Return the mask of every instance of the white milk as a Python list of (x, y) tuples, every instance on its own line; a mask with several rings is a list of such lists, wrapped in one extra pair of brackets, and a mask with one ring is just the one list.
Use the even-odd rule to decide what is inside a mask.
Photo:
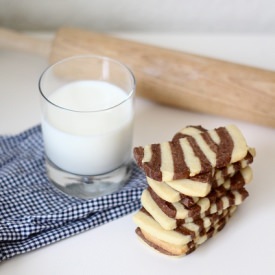
[[(108, 83), (100, 81), (77, 81), (69, 84), (57, 90), (49, 97), (49, 101), (56, 105), (48, 103), (44, 109), (44, 116), (42, 120), (42, 127), (46, 153), (48, 158), (61, 169), (75, 174), (86, 175), (96, 175), (112, 171), (130, 159), (132, 146), (132, 129), (133, 113), (132, 98), (120, 104), (120, 102), (126, 99), (128, 95), (123, 90), (118, 87)], [(116, 105), (118, 106), (102, 111), (98, 111)]]

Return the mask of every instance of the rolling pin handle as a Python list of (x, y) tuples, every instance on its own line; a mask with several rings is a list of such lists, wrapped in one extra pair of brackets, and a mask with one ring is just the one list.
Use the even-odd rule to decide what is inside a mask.
[(29, 36), (26, 34), (3, 28), (0, 27), (0, 48), (5, 48), (11, 50), (18, 50), (27, 52), (32, 53), (34, 53), (47, 57), (50, 55), (52, 45), (52, 41), (47, 40), (45, 39), (34, 37)]

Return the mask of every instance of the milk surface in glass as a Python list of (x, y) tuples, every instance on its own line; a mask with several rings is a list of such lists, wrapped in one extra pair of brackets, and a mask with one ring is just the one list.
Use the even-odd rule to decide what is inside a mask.
[(52, 104), (47, 104), (42, 121), (42, 127), (46, 153), (47, 157), (57, 166), (62, 169), (71, 173), (82, 175), (99, 175), (113, 170), (117, 168), (121, 165), (129, 161), (131, 155), (132, 143), (132, 129), (133, 115), (132, 100), (127, 100), (128, 94), (120, 88), (112, 84), (101, 81), (86, 80), (88, 81), (79, 81), (70, 83), (55, 91), (48, 99)]

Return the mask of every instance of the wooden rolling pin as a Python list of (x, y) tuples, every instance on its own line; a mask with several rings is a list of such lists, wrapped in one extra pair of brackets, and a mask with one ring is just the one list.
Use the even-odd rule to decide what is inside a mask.
[(53, 41), (47, 41), (23, 35), (4, 29), (0, 29), (0, 45), (34, 52), (48, 56), (51, 63), (69, 56), (84, 54), (104, 55), (121, 61), (130, 67), (137, 79), (137, 91), (139, 95), (160, 103), (189, 110), (225, 116), (267, 126), (275, 127), (275, 72), (241, 65), (200, 56), (130, 41), (88, 31), (70, 28), (61, 28), (57, 32)]

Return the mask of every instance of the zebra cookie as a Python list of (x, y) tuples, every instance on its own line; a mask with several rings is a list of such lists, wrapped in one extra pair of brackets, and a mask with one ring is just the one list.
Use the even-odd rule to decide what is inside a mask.
[[(193, 190), (198, 190), (199, 193), (205, 194), (203, 195), (194, 194), (190, 196), (195, 196), (202, 197), (206, 195), (204, 191), (206, 185), (201, 185), (198, 183), (206, 183), (213, 188), (215, 188), (223, 184), (226, 177), (230, 177), (234, 175), (238, 171), (246, 167), (253, 162), (256, 152), (254, 148), (248, 148), (247, 154), (244, 158), (239, 161), (230, 164), (224, 167), (218, 168), (220, 169), (215, 169), (213, 177), (209, 177), (208, 182), (206, 181), (199, 180), (199, 178), (193, 177), (195, 181), (193, 186), (190, 181), (190, 186), (194, 187), (197, 183), (197, 187), (192, 189), (186, 184), (179, 184), (185, 181), (171, 181), (167, 183), (173, 185), (178, 186), (180, 192), (186, 195), (190, 195), (191, 192), (197, 192)], [(200, 126), (187, 126), (174, 135), (172, 141), (177, 141), (182, 138), (205, 132), (208, 130)], [(211, 184), (209, 181), (212, 181)], [(201, 190), (198, 189), (201, 188)]]
[[(231, 164), (221, 169), (217, 169), (213, 170), (215, 175), (209, 177), (204, 175), (198, 175), (194, 177), (187, 179), (178, 180), (163, 182), (183, 195), (195, 197), (205, 197), (210, 192), (211, 188), (216, 188), (224, 183), (228, 178), (233, 177), (235, 173), (247, 167), (253, 160), (253, 155), (249, 152), (243, 160), (239, 161)], [(159, 189), (157, 185), (157, 181), (151, 179), (147, 181), (150, 186), (153, 185)], [(176, 198), (174, 193), (174, 197), (170, 199)], [(164, 186), (164, 184), (161, 185)], [(169, 202), (169, 197), (168, 200)]]
[[(246, 167), (253, 162), (253, 158), (255, 157), (256, 153), (255, 149), (253, 148), (249, 148), (246, 156), (241, 160), (237, 162), (228, 165), (219, 169), (216, 169), (214, 178), (216, 179), (214, 180), (218, 180), (223, 177), (228, 176), (233, 174), (241, 169)], [(174, 142), (178, 141), (179, 139), (197, 134), (199, 134), (207, 131), (206, 129), (200, 126), (186, 126), (188, 127), (184, 128), (175, 134), (172, 140)]]
[(141, 197), (141, 201), (143, 206), (150, 214), (164, 229), (169, 230), (173, 230), (187, 218), (191, 218), (195, 219), (200, 216), (204, 213), (207, 215), (213, 214), (221, 210), (223, 210), (231, 206), (241, 204), (249, 195), (247, 191), (243, 188), (239, 189), (240, 190), (229, 191), (223, 196), (219, 198), (213, 202), (208, 198), (201, 198), (195, 205), (190, 208), (185, 207), (182, 203), (178, 202), (174, 203), (169, 203), (156, 196), (149, 188), (144, 190)]
[[(202, 230), (198, 235), (193, 238), (191, 238), (189, 242), (185, 243), (187, 239), (180, 240), (180, 233), (176, 234), (171, 238), (163, 236), (161, 233), (157, 234), (149, 228), (149, 233), (146, 229), (137, 226), (136, 232), (139, 237), (146, 243), (151, 247), (160, 252), (167, 255), (174, 256), (182, 256), (187, 255), (194, 251), (202, 244), (224, 228), (229, 219), (234, 213), (236, 210), (236, 206), (235, 208), (230, 209), (227, 214), (222, 217), (210, 226)], [(164, 233), (170, 234), (175, 231), (168, 231)]]
[(170, 181), (189, 178), (201, 174), (208, 173), (213, 174), (213, 169), (224, 167), (230, 164), (241, 160), (247, 155), (248, 149), (245, 139), (237, 127), (233, 125), (230, 125), (226, 127), (221, 127), (213, 130), (207, 131), (182, 138), (173, 141), (139, 147), (134, 147), (134, 156), (137, 163), (144, 171), (147, 177), (151, 178), (158, 181)]
[(219, 169), (216, 169), (214, 174), (212, 184), (212, 188), (215, 188), (219, 186), (224, 183), (224, 179), (227, 177), (231, 177), (232, 176), (238, 171), (239, 171), (244, 168), (248, 167), (248, 165), (252, 163), (254, 158), (256, 154), (256, 152), (254, 148), (249, 148), (246, 156), (241, 160), (237, 162), (231, 164), (227, 166), (223, 167)]
[(181, 193), (186, 195), (193, 196), (203, 197), (207, 195), (210, 192), (212, 185), (214, 173), (214, 169), (213, 171), (201, 174), (196, 175), (196, 176), (184, 179), (173, 180), (171, 181), (166, 181), (166, 185), (167, 184), (176, 190), (177, 190)]
[(160, 226), (146, 210), (142, 209), (134, 215), (133, 219), (137, 226), (144, 230), (150, 234), (156, 236), (158, 236), (161, 240), (175, 244), (182, 245), (187, 243), (199, 236), (202, 235), (205, 230), (207, 230), (229, 214), (234, 212), (237, 208), (235, 205), (224, 210), (220, 210), (219, 212), (201, 218), (189, 223), (185, 223), (178, 226), (172, 230), (166, 230)]
[[(232, 190), (237, 190), (243, 188), (245, 184), (248, 184), (252, 179), (252, 169), (248, 166), (244, 168), (237, 172), (231, 177), (227, 177), (223, 184), (215, 188), (212, 188), (211, 192), (206, 196), (212, 202), (216, 200), (218, 198), (225, 195), (227, 191)], [(189, 208), (196, 204), (199, 201), (200, 197), (192, 197), (181, 194), (180, 195), (180, 201), (185, 207)]]

